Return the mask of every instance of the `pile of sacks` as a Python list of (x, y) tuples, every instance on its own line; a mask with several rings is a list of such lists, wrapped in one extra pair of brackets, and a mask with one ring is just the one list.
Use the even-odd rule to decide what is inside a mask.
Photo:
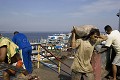
[(15, 80), (41, 80), (37, 74), (30, 74), (25, 76), (25, 75), (21, 73), (22, 74), (17, 75), (16, 78), (12, 79)]

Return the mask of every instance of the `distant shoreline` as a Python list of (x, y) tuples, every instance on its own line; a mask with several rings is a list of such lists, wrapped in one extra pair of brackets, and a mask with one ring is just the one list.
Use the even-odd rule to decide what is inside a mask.
[[(27, 37), (30, 41), (40, 41), (41, 37), (43, 39), (47, 39), (48, 37), (49, 36), (55, 34), (68, 34), (70, 32), (23, 32)], [(8, 38), (12, 39), (13, 35), (14, 36), (13, 32), (1, 32), (4, 37), (8, 37)]]

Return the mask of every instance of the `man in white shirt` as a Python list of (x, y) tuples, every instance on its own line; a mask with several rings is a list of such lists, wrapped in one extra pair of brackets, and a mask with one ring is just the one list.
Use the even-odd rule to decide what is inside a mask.
[(108, 40), (107, 38), (105, 46), (110, 47), (112, 45), (116, 53), (116, 55), (112, 63), (113, 75), (113, 80), (118, 80), (116, 78), (117, 74), (116, 76), (117, 72), (117, 66), (120, 66), (120, 32), (117, 30), (112, 30), (111, 26), (107, 25), (106, 25), (104, 29), (105, 29), (105, 31), (108, 35)]

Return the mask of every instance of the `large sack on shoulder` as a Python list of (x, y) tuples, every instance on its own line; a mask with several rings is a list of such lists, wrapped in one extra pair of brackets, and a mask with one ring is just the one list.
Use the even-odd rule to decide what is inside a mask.
[[(82, 38), (86, 38), (92, 29), (96, 29), (98, 28), (92, 25), (82, 25), (80, 26), (73, 26), (73, 30), (72, 28), (71, 32), (74, 31), (76, 35), (75, 36), (76, 39)], [(72, 40), (71, 42), (72, 38), (72, 35), (71, 35), (68, 41), (68, 46), (71, 47), (71, 44)]]
[(92, 29), (96, 29), (98, 28), (92, 25), (83, 25), (81, 26), (73, 26), (73, 29), (75, 29), (76, 35), (81, 38), (88, 35), (91, 30)]

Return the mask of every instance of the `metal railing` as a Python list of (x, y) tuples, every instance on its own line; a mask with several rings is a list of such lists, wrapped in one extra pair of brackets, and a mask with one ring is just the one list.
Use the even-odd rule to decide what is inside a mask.
[[(33, 46), (37, 46), (36, 50), (37, 48), (37, 68), (40, 68), (40, 63), (49, 68), (55, 72), (59, 74), (62, 72), (60, 71), (62, 71), (68, 75), (71, 76), (71, 74), (61, 68), (61, 64), (65, 65), (66, 67), (70, 68), (70, 66), (66, 64), (60, 59), (57, 57), (51, 52), (42, 45), (40, 43), (36, 43), (34, 44), (30, 44)], [(42, 61), (41, 60), (41, 56), (42, 56), (51, 62), (55, 65), (56, 65), (58, 69), (56, 69), (58, 70), (54, 69), (48, 65), (47, 65)], [(53, 57), (59, 62), (57, 63), (52, 60), (48, 58), (50, 57), (43, 55), (43, 53), (41, 51), (41, 49), (43, 49)]]

